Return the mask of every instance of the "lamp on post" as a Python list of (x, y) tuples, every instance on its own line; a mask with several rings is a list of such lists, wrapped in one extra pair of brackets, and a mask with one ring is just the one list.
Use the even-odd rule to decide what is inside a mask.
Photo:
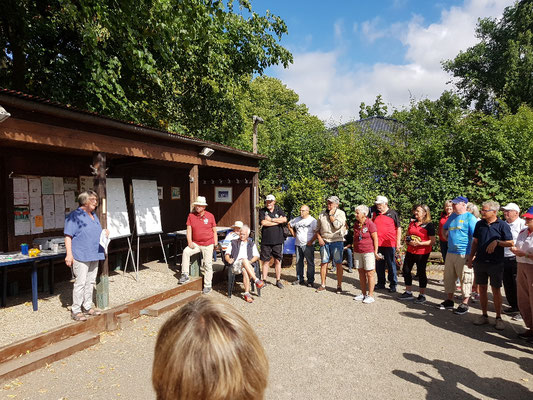
[(6, 111), (1, 105), (0, 107), (0, 123), (4, 121), (10, 117), (12, 115)]

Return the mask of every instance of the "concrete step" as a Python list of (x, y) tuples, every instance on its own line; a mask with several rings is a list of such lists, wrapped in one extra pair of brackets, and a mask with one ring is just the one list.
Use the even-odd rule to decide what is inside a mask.
[(56, 361), (66, 357), (76, 352), (99, 343), (100, 338), (98, 333), (90, 332), (86, 332), (73, 336), (30, 353), (21, 356), (12, 360), (5, 362), (0, 365), (0, 382), (6, 380), (14, 378), (30, 372)]
[(199, 291), (193, 291), (189, 290), (185, 292), (157, 303), (153, 304), (146, 308), (140, 311), (141, 316), (142, 315), (152, 316), (156, 317), (165, 312), (169, 311), (182, 305), (197, 298), (202, 293)]

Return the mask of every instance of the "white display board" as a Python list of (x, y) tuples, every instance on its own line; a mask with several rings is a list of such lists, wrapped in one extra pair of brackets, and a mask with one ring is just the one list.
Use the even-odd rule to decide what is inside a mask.
[(137, 235), (162, 233), (161, 217), (159, 203), (157, 187), (157, 182), (150, 180), (141, 180), (133, 179), (132, 181), (134, 205)]
[(127, 237), (131, 235), (130, 227), (123, 182), (122, 178), (106, 178), (107, 215), (107, 226), (110, 232), (109, 238), (112, 239)]

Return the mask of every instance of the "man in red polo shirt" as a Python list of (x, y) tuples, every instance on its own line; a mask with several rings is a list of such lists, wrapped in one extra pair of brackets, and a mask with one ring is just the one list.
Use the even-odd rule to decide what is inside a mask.
[(397, 268), (395, 260), (396, 248), (400, 249), (401, 231), (398, 213), (388, 207), (388, 199), (384, 196), (377, 196), (374, 206), (370, 210), (369, 216), (375, 224), (377, 228), (379, 246), (378, 251), (382, 258), (376, 261), (376, 270), (378, 278), (378, 282), (375, 288), (377, 290), (385, 288), (385, 270), (388, 269), (388, 278), (390, 286), (389, 292), (396, 293), (397, 279)]
[(188, 245), (184, 250), (182, 256), (182, 274), (178, 283), (183, 284), (189, 281), (190, 256), (202, 252), (202, 263), (201, 270), (204, 277), (204, 286), (203, 293), (208, 294), (212, 289), (212, 281), (213, 271), (212, 264), (214, 247), (218, 244), (218, 239), (215, 218), (210, 212), (206, 211), (207, 204), (206, 198), (199, 195), (193, 204), (194, 210), (189, 215), (186, 223), (187, 227), (187, 241)]

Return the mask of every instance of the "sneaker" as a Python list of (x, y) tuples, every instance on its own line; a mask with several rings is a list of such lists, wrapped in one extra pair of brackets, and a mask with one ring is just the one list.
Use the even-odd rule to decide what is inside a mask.
[(362, 301), (364, 300), (366, 296), (365, 295), (361, 293), (361, 294), (354, 296), (353, 300), (354, 299), (356, 301)]
[(521, 339), (530, 341), (533, 340), (533, 330), (530, 329), (522, 333), (518, 334), (518, 337)]
[(276, 281), (276, 285), (279, 289), (283, 289), (284, 287), (284, 285), (280, 282), (282, 281), (278, 280)]
[(469, 308), (470, 307), (466, 304), (462, 303), (454, 310), (454, 314), (461, 315), (465, 314), (468, 312)]
[(375, 301), (374, 297), (370, 296), (366, 296), (362, 302), (362, 303), (366, 304), (370, 304), (374, 302), (375, 302)]
[(374, 290), (381, 290), (385, 289), (385, 285), (382, 285), (376, 284)]
[(337, 287), (336, 292), (336, 294), (341, 294), (342, 292), (342, 287), (338, 286), (340, 287)]
[(400, 300), (412, 300), (414, 299), (414, 295), (413, 297), (412, 293), (405, 292), (398, 296), (399, 301)]
[(439, 304), (439, 308), (442, 310), (446, 309), (450, 309), (450, 310), (454, 308), (454, 302), (451, 300), (448, 299)]
[(325, 292), (326, 290), (325, 286), (321, 286), (323, 285), (319, 286), (316, 290), (316, 292)]
[(210, 287), (204, 287), (202, 291), (203, 294), (205, 295), (209, 294), (212, 290), (212, 288)]
[(296, 280), (297, 281), (293, 281), (292, 284), (294, 286), (300, 285), (304, 285), (305, 284), (304, 281)]
[(254, 301), (252, 297), (249, 293), (245, 293), (244, 296), (245, 301), (248, 303), (252, 303)]
[(308, 282), (307, 285), (307, 287), (309, 287), (313, 288), (314, 287), (314, 283), (312, 282)]
[(514, 321), (523, 321), (523, 318), (520, 313), (518, 313), (514, 315), (511, 319)]
[(422, 304), (426, 302), (426, 298), (425, 295), (421, 294), (419, 294), (419, 296), (413, 301), (418, 304)]
[(505, 329), (505, 325), (501, 317), (497, 317), (495, 323), (495, 329), (499, 330), (503, 330)]
[(471, 294), (471, 298), (472, 302), (475, 302), (479, 300), (479, 294), (476, 292), (472, 292)]
[(489, 324), (489, 319), (487, 315), (480, 315), (473, 321), (474, 325), (482, 325)]
[(182, 274), (180, 278), (178, 283), (181, 284), (182, 284), (186, 283), (190, 281), (190, 276), (189, 278), (188, 274), (183, 273), (185, 274)]
[(396, 293), (397, 291), (396, 287), (395, 286), (392, 286), (387, 290), (391, 293)]
[(349, 273), (353, 273), (353, 268), (349, 268), (347, 272)]
[(259, 280), (255, 282), (257, 289), (260, 289), (264, 287), (265, 286), (265, 282), (261, 280)]
[(332, 273), (336, 273), (336, 267), (332, 267), (330, 271)]
[(515, 308), (509, 307), (511, 308), (507, 308), (503, 310), (503, 313), (509, 315), (514, 314), (519, 312), (520, 311), (516, 308)]

